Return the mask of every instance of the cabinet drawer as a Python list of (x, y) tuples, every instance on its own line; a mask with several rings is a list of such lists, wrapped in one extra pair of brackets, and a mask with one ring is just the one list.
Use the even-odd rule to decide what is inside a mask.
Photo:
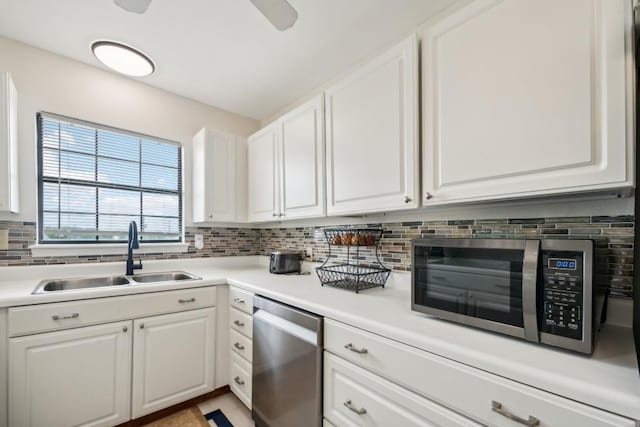
[(239, 333), (234, 330), (230, 330), (230, 345), (233, 351), (240, 355), (250, 362), (252, 361), (252, 340), (245, 336)]
[(212, 306), (216, 305), (216, 287), (195, 288), (113, 297), (45, 304), (10, 308), (8, 316), (9, 332), (10, 337), (71, 328), (173, 312), (184, 311)]
[(252, 408), (251, 402), (252, 394), (252, 368), (251, 364), (232, 351), (231, 356), (231, 364), (230, 387), (233, 393), (250, 409)]
[(345, 426), (389, 426), (393, 425), (411, 427), (430, 425), (445, 426), (466, 426), (479, 427), (480, 425), (440, 405), (419, 396), (325, 351), (324, 360), (324, 416), (336, 425)]
[(230, 304), (231, 306), (251, 315), (253, 314), (253, 293), (231, 286), (229, 290)]
[(240, 332), (246, 336), (252, 339), (253, 327), (253, 320), (252, 315), (246, 313), (234, 308), (230, 308), (230, 324), (233, 329)]
[(514, 427), (514, 422), (492, 408), (494, 401), (502, 405), (500, 409), (525, 419), (532, 416), (540, 420), (540, 427), (574, 425), (584, 427), (624, 426), (635, 427), (635, 421), (585, 405), (463, 365), (435, 355), (329, 319), (325, 319), (325, 349), (341, 357), (387, 378), (435, 401), (488, 425), (500, 427)]

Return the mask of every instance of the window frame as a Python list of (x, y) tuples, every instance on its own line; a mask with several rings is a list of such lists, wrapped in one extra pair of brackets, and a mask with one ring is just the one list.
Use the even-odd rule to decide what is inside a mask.
[[(140, 239), (141, 244), (169, 245), (184, 244), (185, 239), (184, 202), (184, 156), (182, 143), (177, 142), (141, 133), (118, 128), (93, 122), (61, 115), (40, 110), (36, 115), (37, 186), (37, 245), (119, 245), (127, 242), (127, 240), (99, 240), (98, 232), (93, 240), (66, 239), (44, 240), (44, 209), (43, 202), (45, 181), (60, 184), (69, 184), (98, 189), (102, 188), (109, 189), (137, 191), (148, 193), (178, 195), (178, 238), (162, 240)], [(178, 190), (163, 190), (146, 187), (94, 182), (92, 186), (86, 181), (58, 177), (57, 181), (50, 181), (44, 176), (43, 133), (42, 124), (43, 118), (48, 118), (95, 129), (173, 145), (178, 148), (177, 170)], [(143, 216), (142, 205), (139, 217), (136, 221), (138, 225), (139, 236), (143, 235), (141, 219)], [(100, 215), (96, 208), (96, 233), (98, 230), (98, 219)], [(105, 156), (99, 156), (96, 151), (93, 156), (97, 159)], [(141, 170), (143, 162), (137, 161)]]

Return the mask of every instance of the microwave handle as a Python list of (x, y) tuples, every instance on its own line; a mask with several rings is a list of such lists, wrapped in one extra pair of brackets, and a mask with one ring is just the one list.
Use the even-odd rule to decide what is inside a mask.
[(527, 240), (525, 244), (525, 248), (523, 264), (523, 275), (522, 286), (523, 308), (524, 338), (529, 341), (539, 342), (537, 312), (537, 279), (540, 245), (540, 241), (536, 240)]

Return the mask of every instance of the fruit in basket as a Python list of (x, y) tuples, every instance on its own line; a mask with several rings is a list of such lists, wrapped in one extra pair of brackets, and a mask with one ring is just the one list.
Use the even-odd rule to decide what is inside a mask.
[(368, 234), (363, 236), (364, 238), (364, 244), (368, 246), (372, 246), (375, 245), (375, 236), (372, 234)]
[(361, 236), (358, 234), (354, 234), (351, 239), (351, 245), (355, 246), (360, 245), (361, 245)]
[(350, 232), (346, 232), (342, 237), (342, 244), (345, 245), (353, 245), (354, 243), (354, 238), (355, 234)]
[(336, 245), (342, 245), (342, 238), (340, 234), (337, 234), (332, 237), (331, 244)]

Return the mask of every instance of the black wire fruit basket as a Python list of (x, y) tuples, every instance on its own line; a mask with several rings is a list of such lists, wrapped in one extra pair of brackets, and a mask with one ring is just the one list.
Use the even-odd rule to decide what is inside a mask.
[[(329, 245), (329, 253), (325, 261), (316, 271), (321, 282), (322, 286), (331, 286), (349, 290), (354, 290), (357, 294), (361, 290), (384, 286), (390, 274), (391, 270), (383, 265), (379, 257), (379, 244), (383, 231), (378, 228), (328, 228), (323, 231)], [(339, 250), (343, 252), (346, 250), (346, 262), (337, 262), (329, 265), (330, 259), (335, 258), (333, 253)], [(375, 261), (365, 262), (366, 258), (362, 256), (361, 248), (370, 250), (374, 248)]]

